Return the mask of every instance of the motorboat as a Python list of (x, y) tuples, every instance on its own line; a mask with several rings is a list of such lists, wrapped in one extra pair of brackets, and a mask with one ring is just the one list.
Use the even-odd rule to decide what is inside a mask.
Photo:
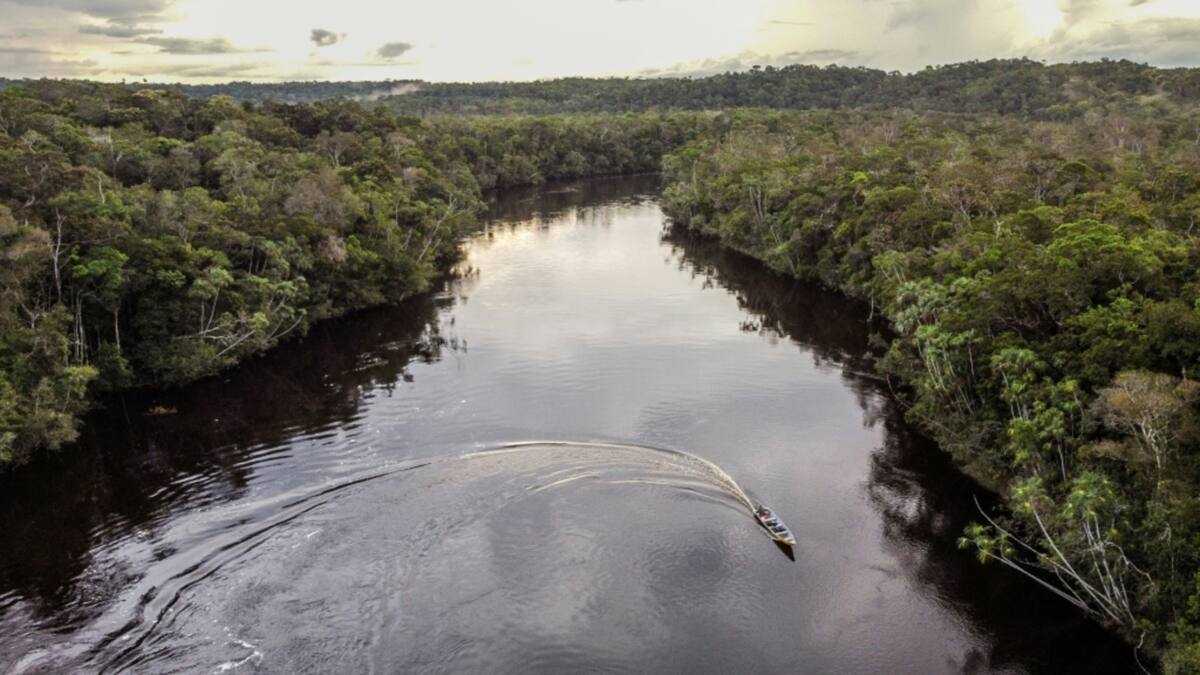
[(776, 514), (764, 505), (759, 505), (754, 514), (759, 523), (764, 527), (775, 541), (790, 547), (796, 544), (795, 538), (790, 530)]

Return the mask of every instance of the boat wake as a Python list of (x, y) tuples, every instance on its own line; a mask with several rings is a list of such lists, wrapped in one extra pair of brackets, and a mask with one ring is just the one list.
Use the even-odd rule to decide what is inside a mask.
[[(674, 469), (668, 481), (640, 479), (608, 479), (610, 483), (666, 485), (681, 489), (688, 489), (680, 480), (680, 474), (687, 475), (717, 488), (746, 508), (754, 519), (765, 528), (769, 536), (788, 550), (797, 543), (790, 530), (776, 514), (760, 502), (756, 502), (727, 472), (713, 462), (684, 451), (646, 446), (598, 442), (588, 443), (564, 441), (532, 441), (507, 444), (495, 449), (466, 454), (459, 458), (465, 460), (536, 449), (557, 448), (570, 451), (574, 455), (591, 451), (605, 453), (624, 452), (637, 454), (642, 459), (649, 459), (665, 468)], [(535, 490), (543, 490), (581, 480), (604, 480), (602, 474), (594, 471), (584, 471), (556, 478), (549, 484), (530, 487)], [(613, 457), (604, 458), (611, 461)]]
[[(458, 458), (464, 460), (540, 448), (560, 448), (578, 453), (593, 450), (604, 452), (620, 451), (639, 454), (666, 467), (673, 467), (710, 482), (734, 498), (753, 513), (757, 505), (735, 479), (713, 462), (684, 451), (650, 446), (596, 442), (550, 441), (529, 441), (505, 444), (495, 449), (468, 453)], [(581, 475), (572, 478), (579, 479), (586, 477)]]
[[(428, 603), (427, 616), (440, 616), (445, 599), (422, 589), (445, 587), (445, 565), (469, 568), (480, 560), (505, 560), (519, 567), (537, 559), (549, 574), (575, 575), (580, 557), (608, 561), (595, 569), (619, 569), (638, 559), (648, 572), (700, 554), (689, 546), (698, 538), (727, 537), (718, 513), (699, 517), (688, 501), (697, 499), (753, 516), (759, 504), (728, 473), (710, 461), (683, 451), (626, 444), (551, 441), (511, 443), (471, 452), (350, 470), (339, 480), (278, 495), (256, 502), (217, 507), (159, 534), (165, 555), (74, 639), (33, 656), (33, 668), (77, 667), (105, 671), (151, 669), (172, 661), (218, 669), (261, 660), (296, 648), (280, 644), (262, 646), (267, 637), (254, 631), (263, 622), (282, 625), (293, 620), (291, 607), (304, 606), (308, 614), (358, 617), (359, 625), (373, 626), (377, 636), (357, 636), (355, 626), (345, 626), (346, 639), (364, 639), (381, 648), (393, 638), (410, 645), (422, 643), (411, 624), (394, 623), (412, 607), (379, 605), (379, 599), (407, 593), (406, 602)], [(464, 608), (486, 600), (486, 594), (519, 582), (492, 578), (492, 585), (480, 583), (479, 597), (465, 593), (453, 606)], [(730, 544), (716, 538), (701, 555), (712, 555)], [(324, 624), (299, 618), (295, 630)], [(638, 539), (629, 541), (629, 528), (639, 529)], [(651, 491), (630, 493), (627, 488), (643, 486)], [(326, 638), (308, 635), (315, 645)], [(273, 635), (286, 636), (296, 631), (281, 630)]]

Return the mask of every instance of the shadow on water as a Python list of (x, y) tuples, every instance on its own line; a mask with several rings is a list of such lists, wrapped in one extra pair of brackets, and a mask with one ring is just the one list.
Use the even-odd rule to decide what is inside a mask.
[(787, 558), (793, 562), (796, 562), (795, 552), (793, 547), (778, 541), (772, 541), (775, 545)]
[(970, 552), (958, 549), (957, 542), (967, 524), (979, 520), (974, 501), (993, 506), (996, 497), (956, 468), (948, 455), (904, 422), (902, 410), (884, 380), (872, 373), (878, 353), (871, 346), (871, 332), (886, 332), (886, 327), (868, 321), (867, 307), (845, 297), (765, 270), (761, 264), (712, 240), (667, 227), (663, 237), (680, 255), (680, 264), (713, 286), (724, 288), (736, 296), (741, 307), (757, 319), (743, 327), (772, 339), (791, 339), (811, 353), (815, 363), (836, 365), (858, 398), (866, 424), (884, 426), (884, 445), (873, 454), (866, 488), (869, 499), (882, 518), (888, 551), (901, 561), (909, 581), (943, 605), (961, 613), (977, 633), (988, 636), (989, 652), (973, 651), (961, 663), (947, 664), (964, 673), (1014, 668), (1040, 672), (1140, 672), (1133, 649), (1063, 601), (1036, 588), (1019, 576), (995, 565), (981, 565)]
[[(355, 425), (367, 397), (382, 396), (411, 383), (410, 364), (438, 360), (447, 346), (434, 319), (439, 306), (452, 300), (431, 295), (412, 299), (398, 307), (370, 311), (315, 325), (308, 335), (218, 377), (161, 393), (131, 393), (108, 398), (86, 423), (80, 442), (46, 461), (4, 477), (0, 494), (0, 551), (0, 593), (21, 596), (46, 629), (65, 630), (90, 616), (137, 574), (136, 570), (90, 570), (93, 552), (128, 537), (151, 539), (155, 528), (178, 512), (240, 499), (270, 453), (285, 450), (280, 443), (303, 433), (316, 437)], [(172, 553), (165, 550), (155, 553), (162, 558)]]
[(655, 200), (661, 188), (661, 177), (656, 174), (612, 177), (592, 180), (560, 182), (538, 187), (515, 188), (491, 194), (488, 201), (488, 218), (491, 222), (518, 225), (526, 223), (550, 223), (570, 210), (619, 203), (635, 204)]
[[(255, 475), (256, 467), (295, 436), (332, 434), (356, 424), (367, 398), (387, 395), (396, 388), (413, 384), (410, 364), (435, 361), (458, 346), (440, 333), (437, 312), (467, 299), (472, 284), (469, 271), (460, 278), (447, 281), (442, 291), (413, 298), (398, 306), (370, 310), (316, 324), (305, 337), (285, 344), (226, 373), (181, 388), (152, 393), (133, 392), (107, 397), (87, 420), (78, 443), (33, 465), (0, 476), (0, 557), (0, 630), (19, 601), (23, 615), (15, 619), (44, 631), (69, 631), (97, 615), (116, 594), (139, 577), (139, 570), (93, 567), (96, 552), (131, 538), (152, 539), (156, 528), (178, 513), (240, 498)], [(531, 219), (548, 222), (569, 209), (625, 199), (636, 202), (654, 198), (658, 177), (642, 176), (515, 190), (491, 200), (490, 220), (518, 228)], [(174, 552), (163, 549), (152, 554), (163, 559)], [(7, 650), (4, 638), (0, 636), (0, 656)]]
[[(2, 670), (50, 634), (68, 635), (104, 611), (116, 597), (149, 573), (124, 557), (108, 555), (113, 549), (147, 547), (137, 560), (168, 559), (177, 552), (155, 534), (181, 515), (243, 500), (261, 482), (274, 480), (278, 492), (297, 476), (271, 474), (271, 467), (295, 451), (297, 437), (330, 450), (297, 460), (298, 471), (321, 477), (338, 465), (338, 438), (357, 429), (373, 401), (422, 384), (415, 364), (435, 363), (462, 348), (438, 317), (468, 299), (474, 287), (470, 273), (435, 293), (390, 307), (316, 325), (310, 334), (219, 377), (169, 392), (112, 396), (89, 420), (80, 443), (52, 458), (0, 478), (0, 662)], [(945, 665), (950, 671), (1133, 672), (1132, 651), (1063, 603), (1000, 568), (981, 566), (954, 545), (963, 527), (974, 517), (972, 499), (981, 489), (955, 469), (944, 454), (906, 426), (884, 383), (872, 376), (871, 331), (864, 308), (837, 295), (764, 271), (759, 264), (705, 240), (666, 232), (663, 237), (682, 271), (732, 295), (749, 318), (741, 328), (766, 340), (798, 345), (821, 368), (837, 369), (863, 411), (864, 424), (884, 428), (883, 443), (870, 458), (869, 475), (862, 476), (866, 498), (882, 520), (884, 546), (896, 561), (903, 583), (952, 612), (987, 646)], [(655, 176), (593, 181), (506, 193), (492, 201), (497, 228), (536, 227), (572, 211), (586, 218), (592, 205), (615, 202), (638, 204), (652, 199), (659, 185)], [(792, 561), (809, 556), (780, 547)], [(486, 234), (472, 246), (487, 246)]]

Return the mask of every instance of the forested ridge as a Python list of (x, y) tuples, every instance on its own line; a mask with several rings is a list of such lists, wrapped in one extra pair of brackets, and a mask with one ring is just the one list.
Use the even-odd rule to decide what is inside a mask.
[(826, 284), (869, 302), (894, 328), (878, 368), (905, 391), (909, 415), (976, 477), (1008, 498), (1008, 515), (982, 512), (961, 542), (985, 561), (1024, 571), (1152, 653), (1165, 650), (1168, 669), (1182, 673), (1200, 670), (1200, 271), (1200, 114), (1181, 108), (1139, 115), (1093, 113), (1072, 122), (1035, 122), (1015, 117), (902, 112), (737, 113), (730, 128), (695, 141), (668, 157), (665, 207), (677, 226), (715, 237), (784, 273)]
[(268, 94), (246, 82), (200, 89), (47, 81), (5, 83), (0, 103), (0, 463), (18, 463), (73, 440), (82, 414), (101, 391), (176, 384), (208, 375), (305, 331), (314, 321), (421, 293), (454, 260), (457, 240), (483, 211), (482, 191), (561, 178), (664, 170), (669, 184), (662, 202), (677, 227), (718, 239), (788, 275), (824, 283), (865, 301), (891, 324), (878, 365), (908, 406), (908, 415), (1010, 506), (1005, 514), (982, 512), (961, 543), (986, 561), (1015, 568), (1122, 633), (1173, 672), (1200, 672), (1200, 240), (1200, 69), (1158, 69), (1122, 61), (1056, 65), (1021, 60), (965, 63), (906, 75), (856, 68), (795, 66), (695, 79), (569, 79), (535, 83), (439, 84), (380, 99), (369, 86), (323, 89), (321, 83), (283, 84)]
[[(992, 112), (1061, 120), (1079, 116), (1097, 104), (1118, 102), (1133, 106), (1152, 97), (1187, 103), (1200, 100), (1200, 68), (1158, 68), (1125, 60), (1053, 64), (1024, 59), (998, 59), (933, 66), (909, 74), (863, 67), (798, 65), (757, 67), (750, 70), (697, 77), (681, 76), (591, 78), (573, 77), (525, 82), (427, 82), (416, 80), (257, 83), (244, 81), (218, 84), (130, 84), (131, 88), (151, 87), (201, 98), (224, 94), (242, 102), (308, 103), (335, 98), (353, 99), (412, 115), (465, 114), (542, 114), (688, 110), (709, 110), (750, 107), (783, 109), (902, 108), (949, 112)], [(21, 82), (0, 79), (0, 89)]]
[[(1114, 102), (1135, 105), (1153, 97), (1186, 103), (1200, 100), (1200, 68), (1164, 69), (1122, 60), (1047, 65), (1027, 58), (968, 62), (931, 67), (909, 74), (862, 67), (797, 65), (763, 68), (698, 77), (584, 78), (576, 77), (526, 82), (486, 82), (472, 83), (408, 81), (251, 83), (247, 82), (201, 85), (130, 85), (135, 88), (151, 86), (201, 98), (225, 94), (240, 101), (304, 103), (336, 98), (354, 99), (413, 115), (464, 114), (543, 114), (724, 109), (749, 107), (782, 109), (903, 108), (949, 112), (992, 112), (1061, 120), (1079, 116), (1095, 105)], [(17, 83), (0, 79), (0, 88)]]
[[(208, 98), (219, 95), (228, 96), (239, 102), (263, 103), (269, 102), (301, 104), (333, 99), (370, 100), (412, 89), (424, 83), (417, 80), (383, 80), (379, 81), (312, 81), (260, 82), (238, 81), (210, 84), (157, 83), (132, 83), (127, 86), (135, 90), (149, 88), (183, 94), (191, 98)], [(30, 80), (0, 78), (0, 89), (28, 84)]]
[(1195, 101), (1200, 95), (1200, 68), (1161, 69), (1126, 61), (1111, 61), (1049, 65), (1027, 59), (968, 62), (928, 68), (910, 74), (859, 67), (798, 65), (763, 68), (699, 77), (629, 78), (573, 78), (521, 83), (420, 83), (404, 93), (380, 98), (380, 104), (405, 113), (521, 113), (719, 109), (741, 107), (788, 109), (880, 108), (898, 107), (949, 112), (988, 112), (1065, 119), (1077, 116), (1096, 104), (1118, 100), (1133, 103), (1144, 97), (1161, 97), (1177, 101)]

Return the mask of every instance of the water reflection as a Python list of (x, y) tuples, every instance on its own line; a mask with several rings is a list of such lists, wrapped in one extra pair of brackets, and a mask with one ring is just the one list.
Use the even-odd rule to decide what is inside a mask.
[[(128, 539), (154, 541), (156, 529), (180, 511), (241, 499), (263, 465), (290, 452), (286, 440), (331, 438), (355, 427), (368, 397), (389, 395), (394, 389), (411, 383), (410, 364), (437, 361), (447, 346), (436, 321), (437, 310), (453, 301), (425, 295), (394, 309), (383, 309), (317, 325), (306, 338), (286, 345), (219, 378), (155, 395), (129, 394), (107, 400), (89, 420), (80, 443), (41, 465), (20, 471), (6, 481), (0, 494), (0, 549), (9, 553), (0, 558), (0, 589), (23, 600), (26, 610), (47, 629), (61, 630), (84, 621), (137, 573), (127, 571), (89, 569), (95, 552)], [(159, 550), (152, 555), (165, 558), (171, 551)]]
[(988, 638), (945, 666), (955, 672), (1031, 671), (1036, 672), (1136, 672), (1132, 649), (1052, 596), (1039, 592), (1019, 577), (991, 567), (981, 567), (972, 555), (957, 548), (957, 541), (967, 523), (980, 518), (974, 508), (976, 500), (991, 506), (996, 498), (955, 468), (947, 455), (905, 423), (902, 410), (890, 393), (888, 383), (874, 373), (873, 332), (884, 333), (887, 328), (868, 321), (868, 308), (836, 294), (821, 291), (763, 271), (760, 264), (707, 239), (668, 228), (664, 238), (678, 252), (681, 268), (703, 276), (707, 283), (730, 290), (754, 319), (746, 323), (746, 329), (795, 342), (818, 363), (839, 366), (847, 384), (856, 393), (866, 427), (883, 426), (882, 445), (871, 457), (865, 492), (880, 516), (884, 542), (910, 587), (963, 617), (964, 626)]
[[(661, 230), (653, 178), (589, 182), (510, 194), (492, 204), (497, 220), (470, 242), (458, 279), (407, 304), (318, 325), (309, 336), (211, 381), (162, 394), (117, 396), (92, 418), (79, 447), (3, 481), (0, 506), (0, 665), (91, 665), (112, 655), (97, 644), (167, 603), (158, 589), (184, 587), (176, 631), (137, 627), (147, 644), (115, 662), (146, 669), (234, 664), (287, 670), (281, 653), (308, 654), (310, 668), (355, 663), (382, 668), (579, 667), (874, 671), (1124, 671), (1131, 652), (1059, 602), (1000, 569), (981, 567), (954, 546), (978, 489), (906, 425), (884, 382), (872, 376), (871, 325), (862, 306), (762, 270), (759, 265), (707, 242)], [(782, 513), (801, 539), (795, 563), (779, 555), (748, 518), (698, 498), (585, 480), (539, 493), (524, 489), (581, 469), (553, 457), (452, 472), (434, 468), (347, 488), (331, 504), (275, 529), (294, 503), (406, 461), (449, 457), (507, 441), (550, 439), (629, 442), (685, 449), (718, 462)], [(235, 547), (205, 584), (188, 569), (250, 531), (254, 555)], [(200, 616), (234, 632), (210, 645), (194, 644)], [(340, 632), (363, 643), (354, 654), (321, 652)], [(58, 642), (74, 661), (37, 657), (39, 647)]]

